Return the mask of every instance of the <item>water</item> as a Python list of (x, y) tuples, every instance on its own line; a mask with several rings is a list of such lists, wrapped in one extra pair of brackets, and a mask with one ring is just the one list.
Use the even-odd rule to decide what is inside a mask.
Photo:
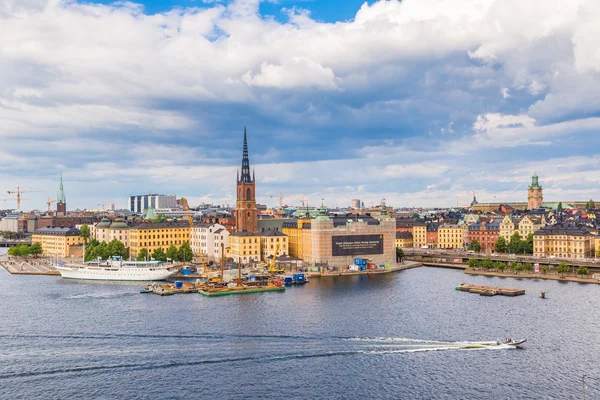
[[(0, 270), (0, 399), (66, 398), (77, 399), (215, 398), (234, 399), (290, 398), (299, 399), (467, 399), (580, 398), (582, 375), (588, 375), (587, 399), (600, 396), (599, 342), (600, 312), (597, 302), (600, 286), (553, 282), (465, 276), (459, 271), (422, 268), (395, 274), (317, 280), (279, 293), (209, 298), (193, 294), (164, 297), (138, 293), (141, 284), (82, 283), (53, 277), (12, 276)], [(515, 298), (478, 296), (453, 290), (462, 281), (528, 289), (527, 295)], [(508, 336), (529, 339), (525, 349), (488, 348), (465, 349), (465, 342), (489, 341)], [(539, 299), (540, 290), (548, 290), (548, 300)]]

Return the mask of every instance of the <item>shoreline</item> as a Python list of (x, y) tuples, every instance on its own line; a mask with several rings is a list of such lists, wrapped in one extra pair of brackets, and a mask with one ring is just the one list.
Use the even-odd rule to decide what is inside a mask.
[(38, 261), (35, 261), (39, 264), (33, 265), (24, 261), (17, 261), (9, 260), (5, 254), (0, 257), (0, 264), (6, 271), (12, 275), (26, 275), (49, 276), (60, 276), (59, 272), (50, 268), (49, 266), (43, 265)]
[(600, 284), (599, 280), (588, 278), (582, 278), (574, 276), (570, 276), (560, 277), (559, 275), (543, 274), (522, 273), (518, 274), (510, 273), (505, 273), (497, 271), (483, 271), (475, 270), (468, 268), (463, 272), (468, 275), (473, 275), (488, 276), (509, 278), (524, 279), (536, 279), (551, 280), (565, 282), (569, 282), (589, 284)]
[(369, 275), (392, 273), (390, 272), (396, 272), (424, 266), (421, 262), (408, 261), (407, 263), (403, 263), (395, 266), (388, 269), (379, 269), (360, 271), (339, 271), (319, 273), (313, 272), (314, 273), (309, 272), (308, 275), (309, 278), (329, 277), (348, 276)]

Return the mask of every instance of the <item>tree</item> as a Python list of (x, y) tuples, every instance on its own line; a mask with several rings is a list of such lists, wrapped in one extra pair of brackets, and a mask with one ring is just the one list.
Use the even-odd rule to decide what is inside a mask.
[(586, 204), (586, 209), (591, 210), (596, 208), (595, 203), (591, 198)]
[(179, 256), (179, 260), (185, 262), (190, 262), (194, 259), (193, 258), (194, 255), (189, 243), (187, 242), (183, 242), (178, 251)]
[(418, 219), (420, 218), (420, 215), (417, 213), (413, 213), (413, 219), (417, 220)]
[(122, 242), (117, 239), (113, 239), (108, 245), (107, 252), (107, 258), (111, 256), (120, 256), (122, 260), (123, 259), (127, 259), (129, 256), (129, 252)]
[(522, 241), (522, 244), (523, 254), (533, 254), (533, 242), (534, 238), (532, 233), (529, 233), (526, 239), (527, 240)]
[(80, 237), (82, 237), (83, 238), (85, 243), (87, 243), (91, 236), (91, 234), (89, 226), (87, 224), (83, 224), (80, 228)]
[(589, 273), (588, 269), (584, 266), (580, 266), (577, 270), (577, 275), (583, 276), (588, 274)]
[(510, 253), (515, 254), (522, 252), (521, 237), (519, 233), (520, 232), (515, 232), (511, 237), (508, 246)]
[(173, 244), (171, 244), (167, 250), (166, 253), (167, 259), (169, 259), (173, 261), (179, 261), (179, 253), (177, 247)]
[(523, 270), (524, 268), (522, 263), (517, 263), (515, 266), (515, 270), (518, 274), (518, 272)]
[(541, 271), (543, 275), (544, 273), (544, 275), (548, 273), (549, 271), (549, 267), (545, 265), (541, 267)]
[(467, 263), (468, 267), (474, 269), (478, 267), (479, 261), (479, 260), (472, 258), (470, 259), (469, 259)]
[(146, 261), (149, 257), (149, 253), (147, 249), (145, 248), (141, 248), (136, 257), (136, 261)]
[(402, 261), (405, 256), (404, 252), (402, 248), (397, 247), (396, 250), (396, 260), (402, 262)]
[(559, 212), (563, 210), (563, 207), (562, 202), (559, 202), (558, 206), (557, 207), (557, 211), (559, 211)]
[(43, 249), (40, 243), (38, 242), (36, 242), (32, 244), (29, 249), (30, 254), (31, 254), (36, 257), (42, 254), (43, 253)]
[(530, 272), (534, 270), (533, 264), (529, 262), (526, 262), (523, 267), (524, 267), (524, 269), (528, 272)]
[(495, 243), (494, 247), (494, 251), (498, 253), (506, 253), (508, 248), (507, 245), (506, 241), (504, 237), (500, 236)]
[(510, 270), (514, 272), (517, 270), (517, 263), (513, 261), (509, 265)]
[(502, 262), (497, 262), (497, 269), (501, 271), (502, 272), (504, 272), (506, 268), (506, 263)]
[(25, 244), (20, 244), (16, 246), (14, 246), (9, 248), (8, 253), (8, 255), (18, 257), (25, 257), (29, 255), (30, 255), (30, 246), (24, 245)]
[(473, 239), (475, 240), (472, 240), (468, 249), (476, 252), (480, 252), (481, 250), (481, 246), (478, 240), (477, 239)]
[(482, 263), (482, 267), (488, 270), (494, 267), (494, 263), (493, 261), (489, 259), (484, 259)]
[(166, 253), (161, 249), (163, 248), (158, 248), (154, 250), (152, 254), (152, 258), (154, 258), (154, 260), (161, 261), (165, 261), (166, 263)]
[(562, 275), (560, 276), (564, 278), (564, 274), (568, 272), (569, 268), (566, 262), (562, 262), (558, 264), (557, 269), (558, 274)]

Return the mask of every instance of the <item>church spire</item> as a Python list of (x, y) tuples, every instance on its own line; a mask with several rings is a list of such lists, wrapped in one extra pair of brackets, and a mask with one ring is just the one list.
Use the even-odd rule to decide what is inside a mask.
[(253, 181), (250, 175), (250, 170), (248, 152), (248, 151), (246, 127), (244, 124), (244, 132), (243, 153), (242, 164), (241, 177), (241, 181), (249, 183)]
[(57, 202), (60, 203), (66, 203), (66, 197), (64, 193), (63, 183), (62, 170), (61, 173), (59, 189), (57, 197)]

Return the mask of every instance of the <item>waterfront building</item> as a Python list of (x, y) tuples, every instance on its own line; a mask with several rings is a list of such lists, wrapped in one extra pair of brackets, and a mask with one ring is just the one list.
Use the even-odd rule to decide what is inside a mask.
[(190, 227), (188, 222), (166, 222), (164, 223), (143, 223), (136, 226), (132, 226), (129, 231), (130, 256), (135, 258), (142, 248), (146, 248), (150, 254), (156, 249), (161, 248), (166, 251), (171, 244), (179, 247), (185, 242), (190, 242)]
[(111, 221), (105, 215), (99, 223), (95, 225), (95, 227), (94, 231), (95, 235), (93, 237), (100, 242), (109, 242), (108, 238), (110, 237), (110, 231)]
[(141, 214), (150, 208), (158, 209), (177, 208), (177, 202), (176, 195), (147, 194), (143, 195), (134, 195), (129, 197), (128, 202), (129, 206), (129, 210), (133, 213)]
[[(261, 260), (266, 261), (270, 259), (275, 255), (279, 256), (284, 255), (289, 255), (288, 240), (287, 235), (277, 230), (268, 230), (260, 233), (261, 249)], [(277, 249), (278, 245), (280, 246), (276, 254), (275, 252)]]
[(255, 195), (255, 178), (254, 173), (250, 174), (250, 169), (247, 140), (246, 127), (244, 126), (243, 156), (242, 160), (241, 177), (239, 171), (236, 183), (236, 192), (237, 196), (236, 205), (236, 231), (241, 232), (245, 231), (255, 233), (258, 231), (258, 212)]
[(221, 250), (223, 249), (225, 253), (230, 246), (229, 238), (230, 236), (230, 232), (223, 225), (215, 223), (209, 224), (201, 223), (194, 225), (195, 234), (191, 236), (191, 247), (195, 255), (196, 254), (204, 254), (208, 257), (208, 261), (220, 261), (223, 255)]
[(82, 254), (84, 239), (78, 235), (80, 235), (80, 230), (75, 228), (53, 227), (37, 229), (32, 236), (32, 243), (40, 242), (43, 250), (43, 254), (47, 256), (56, 256), (64, 258), (72, 257), (80, 257)]
[(286, 220), (283, 223), (281, 231), (288, 236), (289, 256), (303, 259), (304, 255), (304, 237), (308, 234), (306, 231), (310, 231), (310, 226), (311, 219), (307, 217), (298, 219)]
[(468, 241), (464, 242), (472, 243), (474, 239), (478, 241), (483, 251), (493, 251), (495, 244), (497, 240), (500, 235), (500, 223), (495, 221), (486, 223), (487, 222), (483, 221), (468, 225), (468, 234), (469, 236)]
[(532, 177), (532, 182), (528, 189), (528, 210), (531, 210), (539, 208), (543, 206), (543, 189), (541, 185), (539, 185), (538, 178), (537, 174), (535, 172)]
[(19, 218), (20, 218), (18, 214), (10, 214), (6, 216), (0, 221), (0, 231), (15, 232), (24, 232), (19, 230), (19, 222), (18, 224)]
[(56, 216), (60, 217), (62, 216), (66, 216), (67, 209), (66, 208), (66, 196), (64, 192), (63, 182), (62, 175), (62, 171), (61, 173), (59, 189), (57, 195), (56, 212)]
[(108, 242), (112, 241), (112, 240), (116, 239), (123, 243), (126, 248), (130, 248), (129, 233), (129, 227), (122, 218), (116, 218), (114, 222), (110, 225), (109, 229)]
[(408, 232), (396, 232), (396, 248), (412, 248), (413, 246), (413, 237), (412, 233)]
[(464, 229), (462, 226), (455, 224), (444, 224), (438, 227), (438, 248), (445, 248), (460, 249), (464, 248)]
[(595, 255), (595, 235), (584, 229), (568, 225), (559, 225), (555, 226), (547, 226), (538, 230), (534, 234), (534, 257), (553, 257), (577, 259), (586, 258), (593, 258)]
[(261, 255), (261, 242), (259, 234), (246, 231), (241, 231), (229, 236), (231, 256), (234, 262), (245, 264), (259, 262)]
[(350, 265), (354, 263), (354, 258), (366, 258), (376, 264), (393, 264), (396, 260), (395, 250), (396, 234), (396, 221), (387, 214), (387, 209), (382, 207), (380, 218), (376, 219), (369, 215), (359, 215), (351, 217), (345, 216), (328, 217), (326, 209), (321, 209), (319, 214), (311, 223), (311, 253), (307, 252), (305, 246), (303, 259), (310, 264), (320, 265), (339, 266)]
[(427, 245), (427, 227), (425, 223), (417, 223), (413, 225), (412, 229), (413, 241), (413, 245), (416, 249)]
[(426, 226), (426, 245), (430, 248), (435, 248), (439, 247), (438, 245), (439, 239), (439, 235), (438, 231), (441, 224), (436, 222), (432, 223), (431, 223)]

